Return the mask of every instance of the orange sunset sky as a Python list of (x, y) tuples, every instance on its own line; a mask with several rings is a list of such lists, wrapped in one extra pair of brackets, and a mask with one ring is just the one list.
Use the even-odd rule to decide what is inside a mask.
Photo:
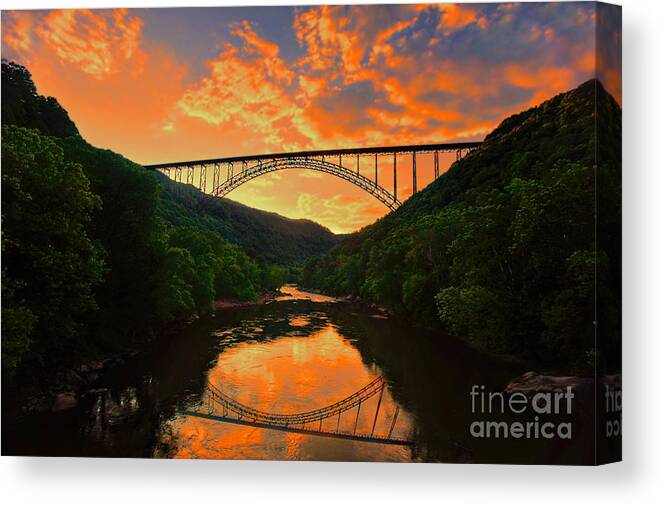
[[(449, 4), (368, 6), (9, 11), (2, 12), (2, 56), (28, 66), (40, 93), (57, 97), (89, 143), (118, 152), (141, 164), (296, 150), (340, 148), (481, 139), (504, 118), (598, 75), (617, 100), (621, 100), (619, 21), (601, 15), (600, 8), (591, 3), (540, 3), (536, 4)], [(316, 172), (291, 170), (254, 179), (229, 195), (233, 200), (290, 217), (312, 219), (339, 233), (356, 230), (386, 213), (386, 208), (366, 193), (347, 182)], [(411, 192), (410, 160), (398, 160), (400, 194), (405, 197)], [(420, 186), (431, 181), (430, 160), (420, 160)], [(384, 161), (379, 177), (388, 182), (389, 162)], [(603, 38), (594, 37), (600, 22)]]

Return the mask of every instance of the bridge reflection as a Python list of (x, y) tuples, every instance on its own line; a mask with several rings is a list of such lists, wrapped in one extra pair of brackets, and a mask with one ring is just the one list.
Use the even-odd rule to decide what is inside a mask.
[[(205, 400), (197, 409), (185, 411), (184, 414), (211, 420), (310, 435), (377, 443), (408, 446), (414, 445), (413, 440), (392, 437), (399, 413), (398, 405), (392, 417), (387, 434), (374, 434), (386, 383), (381, 375), (358, 391), (339, 401), (319, 409), (293, 414), (284, 414), (264, 412), (242, 404), (208, 382)], [(378, 394), (378, 399), (370, 434), (356, 432), (362, 404)], [(352, 410), (356, 410), (353, 432), (339, 431), (341, 414)], [(335, 429), (324, 429), (323, 420), (336, 418)]]

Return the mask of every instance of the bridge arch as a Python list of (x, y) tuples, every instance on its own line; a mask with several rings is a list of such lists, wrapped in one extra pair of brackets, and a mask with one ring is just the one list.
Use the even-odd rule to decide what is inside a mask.
[[(458, 161), (465, 154), (479, 147), (482, 142), (457, 142), (452, 143), (429, 144), (323, 150), (241, 156), (144, 165), (146, 169), (158, 171), (177, 182), (186, 184), (193, 185), (199, 180), (199, 190), (212, 196), (223, 197), (245, 183), (255, 178), (275, 171), (287, 169), (306, 169), (327, 173), (352, 183), (377, 199), (392, 211), (398, 208), (402, 203), (397, 197), (397, 156), (411, 156), (412, 184), (412, 194), (418, 191), (416, 154), (433, 154), (434, 172), (434, 180), (439, 178), (439, 154), (455, 152)], [(393, 176), (392, 193), (379, 184), (378, 160), (384, 156), (392, 156)], [(360, 172), (360, 156), (372, 157), (374, 164), (374, 178), (371, 179)], [(342, 165), (342, 156), (355, 157), (356, 163), (356, 171)], [(207, 167), (213, 171), (211, 190), (207, 192), (208, 183), (207, 176)], [(240, 169), (234, 170), (234, 164), (240, 164)], [(226, 172), (226, 177), (221, 177), (221, 172)], [(339, 163), (330, 162), (329, 158)]]
[(213, 190), (213, 196), (223, 197), (247, 182), (257, 177), (277, 171), (288, 169), (307, 169), (327, 173), (347, 181), (362, 189), (377, 199), (392, 211), (402, 204), (392, 193), (365, 176), (338, 164), (321, 159), (304, 157), (293, 157), (291, 158), (279, 158), (257, 163), (242, 170), (237, 174), (232, 176)]

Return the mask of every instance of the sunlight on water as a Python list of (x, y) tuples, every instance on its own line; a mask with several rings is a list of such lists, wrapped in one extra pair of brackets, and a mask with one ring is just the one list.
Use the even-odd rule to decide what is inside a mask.
[[(291, 316), (288, 322), (294, 333), (268, 341), (233, 341), (218, 356), (217, 363), (208, 371), (208, 381), (241, 403), (263, 411), (285, 414), (300, 413), (332, 404), (354, 393), (381, 374), (376, 365), (368, 368), (364, 363), (358, 350), (351, 345), (331, 322), (322, 319), (321, 330), (319, 321), (312, 322), (313, 314)], [(174, 456), (181, 458), (338, 460), (356, 460), (405, 461), (411, 459), (411, 450), (405, 447), (321, 437), (225, 423), (188, 416), (178, 416), (171, 422), (170, 429), (176, 450)], [(323, 420), (324, 429), (344, 432), (371, 433), (378, 400), (376, 394), (361, 406), (357, 424), (355, 408), (341, 415)], [(374, 435), (387, 435), (397, 406), (386, 387), (374, 431)], [(393, 433), (393, 437), (408, 438), (412, 429), (411, 416), (401, 408)], [(247, 321), (243, 327), (250, 327), (256, 334), (261, 334), (269, 320)], [(312, 327), (311, 333), (301, 335), (300, 329)], [(221, 332), (219, 339), (233, 338)]]
[(332, 303), (337, 301), (335, 298), (320, 294), (300, 290), (294, 285), (289, 284), (283, 286), (280, 290), (283, 294), (275, 299), (276, 301), (295, 300), (308, 300), (321, 303), (326, 302)]

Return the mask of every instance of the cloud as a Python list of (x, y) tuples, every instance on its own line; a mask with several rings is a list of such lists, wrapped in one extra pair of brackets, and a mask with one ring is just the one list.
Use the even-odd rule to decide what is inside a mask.
[(438, 26), (439, 31), (447, 35), (452, 31), (460, 29), (472, 24), (476, 24), (483, 29), (487, 27), (487, 21), (485, 16), (479, 14), (480, 8), (476, 6), (457, 4), (442, 4), (435, 7), (439, 10), (440, 14)]
[(244, 127), (263, 137), (265, 143), (273, 145), (282, 145), (286, 140), (281, 130), (288, 125), (299, 112), (294, 100), (288, 95), (288, 87), (292, 82), (294, 74), (280, 57), (278, 46), (259, 36), (246, 20), (235, 26), (231, 33), (240, 40), (240, 44), (227, 43), (221, 53), (208, 63), (209, 75), (190, 87), (178, 102), (178, 108), (187, 116), (201, 119), (215, 126), (228, 123), (235, 127)]
[(367, 225), (385, 213), (383, 206), (378, 202), (367, 195), (358, 197), (350, 196), (344, 193), (327, 197), (323, 197), (317, 194), (304, 192), (297, 196), (297, 217), (304, 218), (312, 218), (321, 224), (332, 223), (331, 229), (337, 233), (347, 233)]
[(307, 170), (299, 172), (299, 177), (306, 179), (319, 179), (324, 177), (321, 173), (314, 171), (310, 171)]
[(142, 54), (138, 51), (142, 26), (141, 18), (128, 15), (127, 9), (120, 9), (98, 13), (84, 10), (64, 10), (52, 11), (39, 20), (33, 30), (61, 61), (77, 65), (81, 70), (98, 78), (110, 73), (115, 73), (126, 68), (123, 63), (131, 61), (134, 72), (140, 72), (142, 65)]
[(143, 19), (125, 9), (112, 10), (57, 10), (53, 11), (3, 12), (3, 55), (27, 65), (41, 94), (55, 96), (76, 123), (83, 136), (93, 144), (113, 149), (137, 161), (153, 158), (154, 154), (173, 147), (164, 143), (163, 137), (176, 132), (176, 125), (172, 117), (173, 105), (183, 92), (182, 82), (187, 68), (176, 61), (166, 49), (144, 38), (142, 33)]
[(32, 49), (32, 36), (34, 20), (34, 16), (32, 12), (28, 11), (5, 11), (2, 16), (3, 42), (12, 50), (18, 53), (26, 54)]

